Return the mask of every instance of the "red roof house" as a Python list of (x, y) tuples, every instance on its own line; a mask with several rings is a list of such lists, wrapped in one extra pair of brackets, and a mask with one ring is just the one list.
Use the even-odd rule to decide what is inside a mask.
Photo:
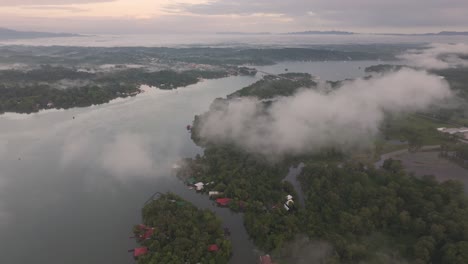
[(217, 200), (216, 198), (216, 203), (221, 206), (225, 206), (230, 205), (228, 204), (232, 201), (231, 200), (230, 198), (218, 198)]
[(219, 247), (215, 244), (213, 244), (209, 246), (208, 249), (209, 252), (215, 252), (219, 250)]
[(140, 256), (144, 255), (148, 253), (148, 248), (146, 247), (142, 247), (138, 248), (135, 248), (134, 251), (134, 257), (137, 258)]
[(263, 264), (275, 264), (272, 261), (270, 256), (268, 255), (263, 255), (265, 256), (260, 256), (260, 262), (258, 263)]
[(153, 236), (154, 232), (154, 228), (148, 228), (149, 229), (146, 229), (145, 233), (139, 238), (143, 239), (149, 239)]

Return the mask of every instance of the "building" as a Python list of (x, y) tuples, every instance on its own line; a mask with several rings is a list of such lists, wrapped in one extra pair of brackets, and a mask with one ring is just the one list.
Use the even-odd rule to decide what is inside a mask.
[(219, 248), (216, 244), (213, 244), (209, 246), (208, 249), (209, 252), (216, 252), (220, 249)]
[(148, 248), (146, 247), (141, 247), (139, 248), (135, 248), (133, 251), (133, 255), (135, 259), (138, 259), (138, 257), (145, 255), (148, 253)]
[(437, 130), (443, 133), (447, 133), (453, 135), (453, 134), (462, 133), (468, 133), (468, 128), (464, 127), (458, 128), (450, 128), (440, 127), (442, 128), (437, 128)]
[(440, 127), (442, 128), (437, 128), (438, 131), (442, 133), (446, 133), (452, 135), (459, 135), (463, 138), (467, 140), (468, 140), (468, 128), (466, 127), (454, 128), (450, 128)]
[(220, 206), (228, 206), (231, 201), (231, 199), (229, 198), (218, 198), (217, 200), (216, 198), (216, 203)]
[(294, 207), (294, 205), (293, 196), (289, 195), (286, 196), (287, 201), (284, 204), (284, 208), (288, 211)]
[(213, 197), (218, 196), (223, 194), (223, 193), (216, 191), (209, 191), (209, 197)]
[(263, 255), (265, 256), (260, 256), (259, 263), (260, 264), (275, 264), (272, 261), (271, 257), (268, 255)]
[(204, 184), (203, 182), (199, 182), (195, 184), (194, 185), (197, 191), (200, 191), (204, 189)]

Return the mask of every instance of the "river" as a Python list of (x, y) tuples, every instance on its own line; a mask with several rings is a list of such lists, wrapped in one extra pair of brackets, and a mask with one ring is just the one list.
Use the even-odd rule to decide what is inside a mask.
[[(140, 223), (140, 210), (144, 202), (155, 192), (173, 191), (202, 208), (210, 208), (223, 219), (224, 225), (231, 229), (234, 253), (232, 263), (256, 263), (256, 254), (243, 226), (242, 216), (214, 206), (208, 199), (189, 190), (170, 174), (171, 164), (183, 157), (192, 157), (203, 150), (194, 145), (185, 127), (192, 122), (194, 115), (205, 112), (214, 98), (225, 96), (256, 81), (259, 77), (237, 77), (207, 80), (191, 86), (170, 91), (151, 89), (135, 97), (115, 100), (104, 105), (64, 110), (48, 110), (29, 115), (7, 113), (0, 116), (0, 233), (3, 242), (0, 248), (0, 263), (11, 264), (35, 263), (62, 264), (100, 264), (104, 263), (121, 264), (134, 263), (127, 250), (133, 248), (135, 244), (129, 237), (133, 225)], [(362, 67), (362, 62), (336, 62), (348, 65), (339, 68), (343, 78), (348, 78), (350, 69)], [(322, 71), (337, 71), (336, 64), (324, 64)], [(299, 63), (303, 69), (310, 69), (307, 64)], [(370, 66), (379, 62), (367, 62)], [(284, 69), (286, 65), (277, 65)], [(288, 64), (291, 69), (295, 66)]]

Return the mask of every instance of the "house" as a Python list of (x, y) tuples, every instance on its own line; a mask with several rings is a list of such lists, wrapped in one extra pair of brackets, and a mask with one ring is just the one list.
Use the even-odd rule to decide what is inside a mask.
[(294, 196), (288, 195), (286, 197), (287, 200), (284, 205), (284, 208), (288, 211), (292, 208), (294, 207), (294, 203), (293, 199), (292, 201), (293, 197)]
[(136, 259), (141, 256), (146, 255), (148, 252), (148, 248), (146, 247), (141, 247), (139, 248), (135, 248), (133, 251), (133, 255), (135, 259)]
[(454, 128), (450, 128), (440, 127), (442, 128), (437, 128), (438, 131), (442, 133), (446, 133), (452, 135), (458, 135), (467, 140), (468, 140), (468, 128), (466, 127)]
[(204, 189), (204, 184), (203, 182), (199, 182), (195, 184), (194, 185), (197, 191), (200, 191)]
[[(149, 227), (143, 224), (141, 224), (137, 226), (137, 231), (136, 229), (137, 234), (139, 233), (140, 235), (136, 237), (142, 240), (150, 239), (153, 236), (155, 228)], [(141, 234), (142, 232), (144, 234)]]
[(462, 133), (466, 133), (468, 132), (468, 128), (464, 127), (458, 128), (450, 128), (440, 127), (442, 128), (437, 128), (437, 130), (443, 133), (447, 133), (453, 135), (453, 134)]
[(268, 255), (263, 255), (265, 256), (260, 256), (259, 263), (260, 264), (275, 264), (272, 261), (270, 256)]
[(148, 228), (143, 235), (140, 236), (140, 238), (144, 240), (151, 239), (152, 235), (153, 237), (154, 231), (156, 229), (152, 228)]
[(217, 200), (216, 198), (216, 203), (220, 206), (228, 206), (231, 201), (231, 199), (229, 198), (218, 198)]
[(216, 191), (209, 191), (209, 197), (212, 197), (222, 195), (223, 193)]
[(209, 246), (208, 249), (209, 252), (216, 252), (220, 249), (219, 248), (216, 244), (213, 244)]

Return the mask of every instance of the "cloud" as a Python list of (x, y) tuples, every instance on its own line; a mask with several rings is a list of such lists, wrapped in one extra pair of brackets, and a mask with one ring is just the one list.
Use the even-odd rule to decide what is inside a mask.
[(48, 5), (38, 5), (40, 6), (34, 5), (36, 6), (29, 6), (21, 7), (25, 9), (40, 10), (58, 10), (62, 11), (79, 12), (84, 12), (88, 10), (86, 9), (68, 6), (64, 6)]
[(442, 69), (454, 67), (468, 67), (468, 59), (464, 59), (459, 56), (468, 56), (468, 45), (463, 43), (459, 43), (457, 44), (433, 44), (423, 49), (417, 49), (411, 50), (399, 56), (399, 58), (405, 60), (406, 64), (422, 68), (431, 69)]
[(459, 27), (468, 25), (465, 15), (468, 8), (468, 2), (463, 0), (440, 1), (432, 0), (419, 0), (411, 1), (397, 0), (393, 1), (359, 0), (344, 1), (338, 0), (292, 0), (288, 1), (280, 0), (240, 0), (236, 1), (224, 0), (218, 0), (207, 3), (190, 5), (186, 4), (178, 4), (176, 8), (192, 13), (206, 15), (247, 15), (257, 13), (270, 13), (281, 14), (293, 18), (299, 26), (314, 18), (320, 18), (322, 24), (308, 25), (317, 27), (321, 26), (362, 27), (374, 28), (379, 27), (430, 27), (454, 26)]
[(431, 75), (426, 72), (407, 69), (367, 80), (361, 79), (347, 82), (339, 89), (329, 94), (325, 94), (312, 90), (304, 90), (291, 97), (280, 98), (272, 104), (271, 108), (265, 109), (261, 102), (253, 98), (245, 98), (231, 101), (227, 107), (216, 107), (201, 119), (200, 136), (204, 139), (213, 142), (228, 142), (236, 144), (249, 151), (270, 156), (289, 154), (300, 154), (314, 152), (326, 147), (337, 147), (345, 150), (357, 148), (369, 144), (379, 131), (379, 126), (384, 117), (385, 112), (393, 113), (424, 110), (433, 104), (451, 96), (451, 92), (447, 83), (437, 76)]
[(153, 167), (153, 163), (150, 151), (147, 147), (148, 145), (146, 140), (140, 135), (128, 133), (117, 135), (112, 143), (110, 143), (105, 146), (101, 156), (100, 163), (103, 168), (116, 177), (123, 178), (130, 176), (151, 174)]
[(62, 5), (81, 4), (97, 3), (108, 2), (114, 2), (117, 0), (3, 0), (1, 1), (0, 2), (0, 6), (28, 6), (49, 5)]

